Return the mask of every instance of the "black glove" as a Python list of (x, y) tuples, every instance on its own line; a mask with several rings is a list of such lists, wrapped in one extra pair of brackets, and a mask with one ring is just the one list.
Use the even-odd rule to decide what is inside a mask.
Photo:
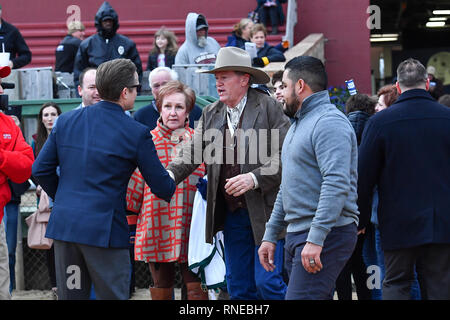
[(258, 67), (263, 67), (265, 66), (263, 61), (262, 58), (255, 57), (254, 59), (253, 57), (253, 66)]

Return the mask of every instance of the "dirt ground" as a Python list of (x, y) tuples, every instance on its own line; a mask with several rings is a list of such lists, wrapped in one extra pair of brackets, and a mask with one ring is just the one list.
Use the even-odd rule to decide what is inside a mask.
[[(12, 294), (12, 300), (53, 300), (53, 293), (49, 290), (30, 290), (18, 291), (14, 290)], [(130, 300), (150, 300), (150, 294), (148, 289), (137, 288)], [(181, 295), (180, 289), (175, 289), (175, 299), (178, 300), (180, 299)]]
[[(49, 290), (28, 290), (24, 291), (13, 291), (12, 300), (53, 300), (53, 293)], [(150, 295), (148, 289), (137, 288), (130, 300), (150, 300)], [(175, 299), (180, 301), (181, 297), (181, 293), (180, 289), (175, 289)], [(356, 292), (353, 292), (353, 300), (357, 300)], [(337, 300), (337, 297), (335, 293), (334, 300)]]

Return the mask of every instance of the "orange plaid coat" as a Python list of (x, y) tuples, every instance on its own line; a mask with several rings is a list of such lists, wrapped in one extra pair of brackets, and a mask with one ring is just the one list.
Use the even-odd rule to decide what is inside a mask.
[[(127, 210), (134, 212), (139, 214), (136, 228), (135, 249), (135, 260), (149, 262), (187, 262), (188, 252), (189, 234), (193, 204), (198, 179), (205, 175), (205, 168), (202, 164), (187, 178), (178, 185), (170, 203), (156, 197), (145, 182), (138, 168), (134, 173), (129, 182), (127, 193)], [(158, 156), (163, 166), (167, 167), (175, 155), (174, 148), (180, 140), (173, 132), (158, 120), (156, 128), (151, 131)], [(183, 135), (183, 140), (191, 139), (194, 132), (187, 124)]]

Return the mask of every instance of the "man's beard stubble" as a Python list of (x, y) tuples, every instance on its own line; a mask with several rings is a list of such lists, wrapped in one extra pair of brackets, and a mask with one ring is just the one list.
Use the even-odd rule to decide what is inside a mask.
[(289, 117), (292, 118), (294, 117), (300, 105), (300, 102), (297, 96), (294, 95), (296, 94), (291, 94), (291, 102), (289, 103), (287, 103), (286, 99), (283, 108), (284, 113)]

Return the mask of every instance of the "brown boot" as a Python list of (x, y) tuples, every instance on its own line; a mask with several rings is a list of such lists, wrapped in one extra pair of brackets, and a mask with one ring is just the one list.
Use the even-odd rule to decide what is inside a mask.
[(160, 288), (150, 287), (151, 300), (172, 300), (173, 298), (173, 287), (169, 288)]
[(187, 284), (186, 282), (188, 300), (209, 300), (208, 297), (208, 292), (203, 290), (200, 282), (188, 282)]

